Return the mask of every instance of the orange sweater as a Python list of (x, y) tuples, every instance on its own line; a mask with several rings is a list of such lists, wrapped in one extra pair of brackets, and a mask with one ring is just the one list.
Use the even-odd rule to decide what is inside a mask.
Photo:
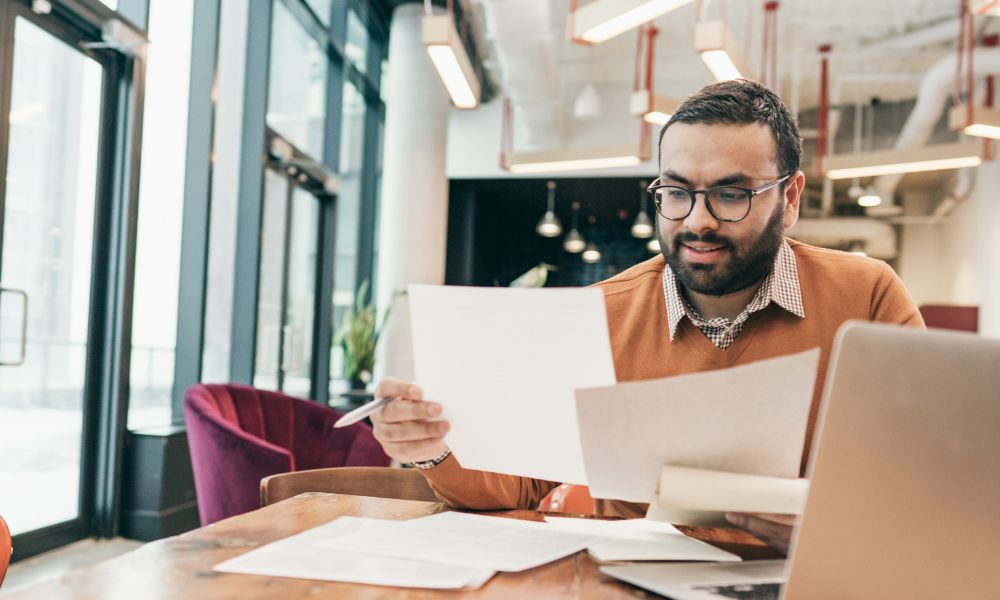
[[(616, 376), (619, 382), (649, 379), (724, 368), (820, 347), (821, 354), (802, 462), (804, 471), (835, 332), (849, 318), (923, 327), (923, 322), (915, 304), (892, 269), (884, 262), (811, 246), (788, 240), (796, 259), (805, 317), (794, 316), (773, 303), (750, 317), (731, 347), (723, 351), (715, 346), (687, 319), (680, 321), (674, 341), (670, 342), (662, 280), (665, 261), (659, 255), (597, 285), (604, 290)], [(452, 506), (480, 510), (532, 508), (559, 483), (464, 469), (453, 456), (434, 468), (423, 472), (440, 498)], [(645, 505), (609, 500), (597, 500), (597, 514), (637, 517), (645, 514)]]

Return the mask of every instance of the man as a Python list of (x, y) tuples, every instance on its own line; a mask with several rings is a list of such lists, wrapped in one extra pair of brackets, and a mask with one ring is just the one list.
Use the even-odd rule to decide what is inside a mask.
[[(604, 290), (617, 381), (622, 382), (723, 368), (820, 347), (821, 356), (803, 458), (805, 464), (835, 332), (848, 318), (924, 326), (918, 310), (892, 269), (883, 262), (785, 240), (782, 232), (796, 223), (805, 176), (800, 169), (801, 141), (795, 120), (775, 93), (756, 83), (740, 80), (710, 85), (685, 101), (659, 134), (659, 177), (650, 188), (658, 214), (657, 229), (662, 254), (597, 285)], [(379, 384), (376, 396), (399, 396), (372, 418), (376, 437), (390, 456), (421, 468), (438, 495), (452, 506), (476, 509), (532, 508), (558, 483), (462, 469), (443, 441), (449, 423), (429, 421), (442, 412), (440, 405), (424, 400), (418, 386), (389, 378)], [(778, 515), (730, 515), (730, 520), (785, 550), (793, 519)], [(646, 506), (598, 499), (598, 514), (642, 517)]]

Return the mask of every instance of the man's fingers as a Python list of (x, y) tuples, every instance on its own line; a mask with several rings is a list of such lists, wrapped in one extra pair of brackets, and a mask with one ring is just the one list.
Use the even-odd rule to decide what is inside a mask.
[(376, 398), (382, 398), (388, 396), (393, 396), (413, 400), (418, 400), (422, 399), (422, 390), (416, 385), (411, 382), (393, 378), (384, 378), (378, 384), (374, 394)]
[(381, 443), (393, 443), (426, 440), (440, 440), (450, 430), (447, 422), (408, 421), (396, 423), (382, 423), (375, 431), (375, 436)]
[(426, 402), (419, 400), (409, 400), (402, 398), (398, 398), (386, 405), (378, 416), (380, 422), (390, 423), (408, 421), (415, 421), (424, 420), (436, 417), (442, 413), (442, 409), (440, 405), (436, 403)]

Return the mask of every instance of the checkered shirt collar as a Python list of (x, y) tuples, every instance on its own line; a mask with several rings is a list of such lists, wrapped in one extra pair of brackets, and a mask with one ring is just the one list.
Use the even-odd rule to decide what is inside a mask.
[[(795, 256), (787, 240), (783, 240), (771, 271), (750, 302), (737, 318), (733, 320), (732, 325), (740, 325), (753, 313), (764, 309), (772, 302), (800, 318), (805, 318)], [(673, 342), (679, 322), (686, 316), (697, 326), (704, 331), (705, 327), (729, 326), (728, 319), (715, 319), (707, 321), (699, 315), (684, 298), (680, 291), (679, 285), (669, 265), (664, 266), (663, 284), (668, 316), (669, 338)]]

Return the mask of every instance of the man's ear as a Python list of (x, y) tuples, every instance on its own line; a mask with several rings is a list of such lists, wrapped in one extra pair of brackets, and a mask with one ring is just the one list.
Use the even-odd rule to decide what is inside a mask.
[(804, 189), (805, 181), (804, 174), (800, 169), (786, 181), (784, 188), (784, 226), (786, 230), (791, 227), (798, 221), (801, 195)]

